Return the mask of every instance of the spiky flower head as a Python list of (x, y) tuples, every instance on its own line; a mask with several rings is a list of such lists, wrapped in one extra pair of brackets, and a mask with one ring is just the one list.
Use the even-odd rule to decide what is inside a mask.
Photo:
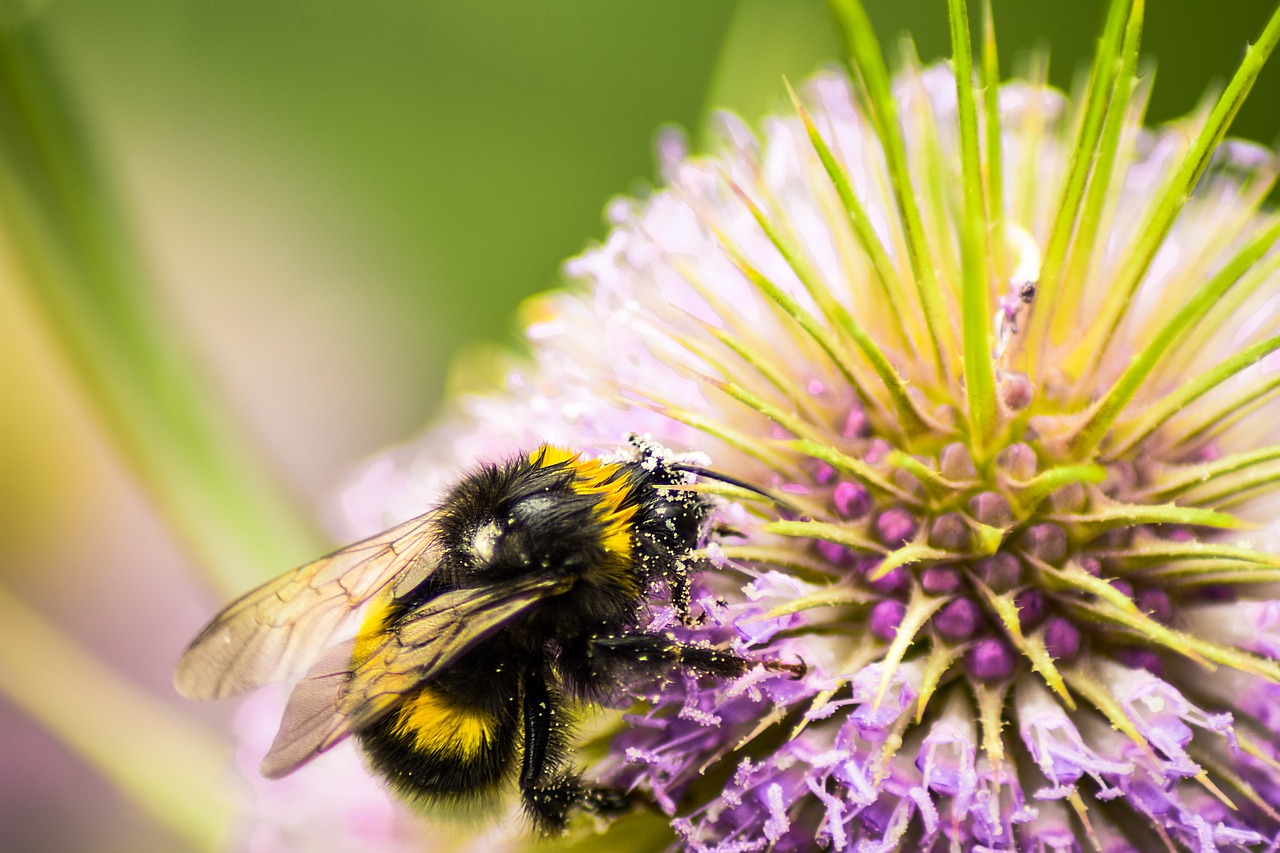
[(721, 151), (693, 159), (673, 135), (660, 146), (666, 186), (643, 201), (615, 201), (607, 241), (567, 264), (572, 286), (533, 301), (525, 312), (532, 359), (503, 364), (501, 388), (462, 397), (457, 415), (418, 444), (384, 456), (345, 497), (354, 533), (417, 513), (462, 460), (502, 455), (543, 441), (603, 450), (635, 432), (705, 455), (713, 468), (777, 495), (772, 503), (729, 489), (699, 575), (699, 627), (683, 627), (656, 591), (648, 627), (724, 644), (753, 659), (804, 663), (804, 674), (762, 667), (733, 682), (683, 676), (644, 687), (620, 724), (607, 725), (591, 775), (642, 792), (669, 823), (666, 845), (709, 851), (861, 850), (1274, 849), (1280, 834), (1280, 605), (1280, 528), (1275, 526), (1280, 329), (1280, 223), (1260, 206), (1278, 170), (1271, 151), (1223, 139), (1232, 116), (1280, 32), (1279, 12), (1213, 109), (1157, 132), (1141, 127), (1147, 92), (1135, 73), (1143, 4), (1114, 2), (1088, 88), (1078, 103), (1034, 80), (997, 85), (991, 28), (975, 74), (963, 2), (952, 2), (954, 56), (950, 65), (888, 76), (859, 6), (835, 3), (850, 37), (857, 81), (829, 72), (803, 86), (790, 115), (765, 121), (760, 135), (726, 116)]

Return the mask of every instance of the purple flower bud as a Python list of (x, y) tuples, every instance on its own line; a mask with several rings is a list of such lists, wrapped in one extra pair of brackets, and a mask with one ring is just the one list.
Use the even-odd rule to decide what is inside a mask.
[(886, 441), (879, 438), (874, 438), (869, 441), (863, 455), (864, 461), (870, 464), (875, 464), (885, 457), (894, 448)]
[(1024, 443), (1018, 443), (1009, 446), (999, 453), (996, 460), (997, 465), (1005, 471), (1012, 480), (1019, 481), (1028, 481), (1034, 477), (1038, 469), (1038, 460), (1034, 450), (1028, 445)]
[(1078, 559), (1079, 567), (1089, 574), (1095, 577), (1099, 577), (1101, 573), (1101, 564), (1099, 560), (1091, 556), (1083, 556)]
[(1231, 585), (1207, 585), (1199, 588), (1199, 600), (1207, 602), (1234, 602), (1237, 598), (1237, 592)]
[(850, 409), (840, 434), (845, 438), (858, 438), (865, 437), (868, 429), (868, 421), (865, 413), (860, 405), (856, 404)]
[(826, 540), (815, 540), (814, 547), (820, 557), (834, 567), (849, 567), (855, 560), (855, 554), (849, 549), (839, 544)]
[(969, 528), (961, 514), (957, 512), (948, 512), (935, 519), (930, 530), (928, 541), (931, 547), (960, 553), (968, 549), (970, 534)]
[(819, 397), (825, 394), (827, 390), (826, 385), (820, 380), (815, 378), (811, 378), (806, 385), (808, 393), (812, 396)]
[(1043, 593), (1035, 588), (1022, 591), (1015, 598), (1015, 604), (1019, 611), (1019, 622), (1022, 629), (1026, 631), (1034, 628), (1042, 621), (1045, 615), (1045, 602)]
[(939, 455), (939, 471), (943, 477), (955, 481), (970, 481), (976, 479), (977, 475), (975, 466), (969, 449), (965, 444), (956, 442), (946, 445)]
[(1048, 654), (1056, 660), (1070, 661), (1079, 653), (1081, 645), (1081, 635), (1079, 630), (1072, 622), (1060, 616), (1056, 616), (1049, 618), (1044, 629), (1043, 638)]
[(1216, 445), (1209, 444), (1199, 448), (1186, 456), (1183, 461), (1190, 463), (1199, 463), (1216, 461), (1222, 456)]
[(893, 483), (904, 492), (917, 499), (925, 497), (925, 491), (923, 485), (917, 477), (912, 473), (902, 468), (893, 471), (892, 478)]
[(872, 609), (870, 616), (870, 627), (873, 633), (887, 641), (893, 640), (905, 615), (906, 607), (904, 603), (896, 599), (886, 599), (876, 604)]
[(836, 481), (837, 474), (836, 470), (829, 464), (825, 462), (815, 460), (811, 462), (810, 472), (815, 483), (820, 486), (827, 486)]
[(977, 680), (987, 682), (1003, 680), (1011, 675), (1015, 660), (1012, 650), (1001, 640), (993, 637), (988, 637), (975, 643), (965, 654), (965, 665), (968, 672)]
[(925, 592), (934, 595), (946, 594), (954, 591), (960, 586), (960, 575), (955, 567), (947, 564), (930, 565), (924, 569), (920, 576), (921, 585)]
[(861, 484), (848, 481), (841, 481), (836, 484), (832, 498), (836, 511), (842, 518), (849, 519), (859, 518), (866, 514), (870, 508), (871, 500), (868, 490)]
[(1082, 484), (1078, 483), (1069, 483), (1052, 492), (1050, 499), (1054, 509), (1061, 513), (1077, 513), (1084, 510), (1087, 500), (1087, 494)]
[(910, 541), (915, 535), (918, 529), (918, 522), (914, 515), (901, 507), (893, 507), (881, 513), (877, 518), (875, 523), (876, 531), (881, 542), (890, 547), (900, 547)]
[(998, 528), (1007, 528), (1013, 523), (1013, 515), (1010, 505), (1005, 497), (995, 492), (983, 492), (976, 495), (969, 501), (968, 506), (973, 517), (982, 524)]
[(1139, 609), (1148, 614), (1155, 620), (1167, 625), (1172, 619), (1172, 605), (1169, 595), (1163, 590), (1152, 586), (1138, 591), (1135, 601)]
[(1034, 396), (1034, 388), (1029, 378), (1025, 373), (1014, 371), (1002, 376), (999, 385), (999, 393), (1002, 401), (1007, 409), (1014, 412), (1021, 411), (1029, 405)]
[(1105, 532), (1094, 538), (1091, 542), (1093, 547), (1105, 550), (1120, 549), (1128, 547), (1133, 537), (1129, 528), (1117, 528)]
[(955, 598), (943, 606), (932, 618), (932, 623), (938, 634), (948, 641), (957, 642), (971, 638), (982, 622), (981, 610), (975, 601), (967, 597)]
[(903, 567), (894, 568), (886, 576), (871, 581), (870, 576), (877, 572), (884, 559), (880, 556), (863, 556), (857, 560), (856, 570), (863, 578), (869, 588), (885, 595), (893, 593), (908, 586), (909, 582), (909, 575)]
[(1161, 675), (1163, 670), (1163, 662), (1158, 654), (1152, 649), (1131, 647), (1118, 650), (1116, 656), (1119, 661), (1130, 668), (1145, 670), (1156, 676)]
[(1117, 579), (1109, 581), (1111, 586), (1131, 600), (1134, 598), (1134, 588), (1132, 584), (1126, 581)]
[(1051, 565), (1059, 565), (1066, 556), (1068, 541), (1065, 531), (1057, 525), (1049, 523), (1041, 523), (1028, 528), (1019, 539), (1020, 545), (1033, 556)]
[[(867, 583), (870, 588), (883, 594), (889, 594), (903, 589), (909, 584), (909, 577), (906, 569), (902, 567), (897, 567), (884, 576), (874, 580), (868, 579)], [(878, 561), (868, 570), (868, 574), (878, 567)]]
[(976, 565), (977, 574), (982, 581), (995, 592), (1003, 593), (1017, 586), (1022, 582), (1023, 572), (1023, 567), (1020, 561), (1010, 553), (1004, 552), (999, 552), (994, 555), (978, 561)]

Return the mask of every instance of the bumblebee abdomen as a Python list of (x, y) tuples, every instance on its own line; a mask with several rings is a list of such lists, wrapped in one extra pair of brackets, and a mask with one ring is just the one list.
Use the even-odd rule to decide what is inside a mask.
[(519, 737), (518, 719), (514, 712), (503, 713), (432, 683), (408, 697), (393, 714), (358, 735), (372, 767), (386, 777), (394, 790), (409, 800), (426, 804), (442, 801), (481, 800), (493, 795), (509, 780), (513, 772)]

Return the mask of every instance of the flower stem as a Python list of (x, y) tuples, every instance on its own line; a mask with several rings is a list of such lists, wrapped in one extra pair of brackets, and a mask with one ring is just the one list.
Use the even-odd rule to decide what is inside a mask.
[(1213, 307), (1222, 296), (1269, 252), (1280, 238), (1280, 220), (1253, 238), (1162, 327), (1147, 345), (1136, 355), (1120, 378), (1095, 408), (1071, 443), (1076, 458), (1083, 459), (1091, 458), (1104, 438), (1164, 355), (1189, 329)]
[[(987, 187), (988, 228), (999, 228), (1005, 219), (1004, 200), (1004, 171), (1003, 166), (1001, 116), (999, 104), (999, 92), (1000, 76), (994, 19), (990, 0), (983, 0), (983, 45), (980, 83), (983, 91), (985, 160)], [(993, 253), (992, 262), (997, 264), (997, 272), (1001, 271), (998, 256)]]
[(1133, 0), (1112, 0), (1098, 51), (1095, 56), (1082, 114), (1083, 118), (1071, 156), (1066, 180), (1044, 251), (1037, 309), (1031, 319), (1025, 346), (1034, 359), (1032, 366), (1038, 370), (1045, 360), (1038, 356), (1049, 337), (1049, 323), (1056, 310), (1063, 269), (1088, 180), (1096, 160), (1098, 143), (1102, 133), (1104, 120), (1109, 110), (1124, 107), (1111, 101), (1112, 86), (1122, 47), (1121, 39)]
[(1076, 348), (1072, 362), (1082, 354), (1089, 354), (1095, 364), (1106, 351), (1126, 314), (1129, 304), (1178, 215), (1192, 195), (1192, 191), (1280, 38), (1280, 6), (1273, 13), (1257, 43), (1247, 47), (1243, 61), (1214, 107), (1207, 121), (1158, 200), (1126, 255), (1127, 261), (1117, 273), (1094, 323)]
[[(1107, 458), (1117, 458), (1151, 436), (1159, 428), (1198, 399), (1275, 351), (1280, 350), (1280, 336), (1274, 336), (1238, 352), (1228, 359), (1189, 381), (1185, 381), (1174, 390), (1146, 408), (1138, 418), (1128, 423), (1123, 432), (1107, 449)], [(1213, 424), (1266, 391), (1268, 386), (1255, 384), (1244, 388), (1243, 399), (1234, 398), (1226, 403), (1215, 406), (1206, 419), (1202, 417), (1201, 424)], [(1194, 437), (1198, 429), (1190, 429), (1179, 435)]]
[(859, 0), (830, 0), (832, 10), (841, 25), (855, 75), (860, 76), (865, 85), (875, 127), (884, 152), (897, 205), (901, 214), (912, 269), (939, 378), (947, 385), (951, 336), (941, 288), (932, 264), (923, 222), (909, 174), (906, 150), (890, 85), (889, 73), (869, 19)]
[(124, 681), (11, 594), (0, 587), (0, 689), (8, 699), (51, 732), (115, 784), (146, 813), (197, 849), (221, 850), (232, 809), (228, 790), (216, 782), (225, 775), (228, 761), (225, 751), (209, 733)]
[(979, 144), (977, 108), (973, 80), (974, 76), (968, 14), (965, 0), (949, 0), (950, 28), (959, 120), (963, 182), (964, 213), (961, 218), (963, 359), (971, 442), (977, 464), (984, 465), (996, 425), (995, 373), (992, 359), (989, 254), (987, 247), (991, 233), (991, 223), (986, 209)]
[(254, 452), (182, 342), (181, 334), (163, 311), (106, 178), (91, 152), (93, 145), (37, 33), (29, 23), (0, 27), (0, 215), (21, 274), (17, 277), (97, 417), (169, 523), (177, 530), (223, 593), (240, 589), (314, 549), (314, 535), (282, 488)]
[(851, 229), (871, 262), (879, 289), (875, 293), (881, 297), (891, 318), (888, 330), (894, 334), (895, 341), (902, 349), (906, 348), (909, 335), (900, 306), (894, 297), (902, 292), (903, 286), (892, 260), (876, 232), (866, 210), (855, 194), (851, 180), (818, 130), (812, 118), (788, 82), (787, 87), (792, 103), (803, 123), (812, 146), (838, 195), (848, 217)]
[(1113, 196), (1112, 173), (1120, 153), (1124, 130), (1131, 117), (1131, 101), (1140, 50), (1140, 42), (1144, 18), (1144, 0), (1134, 0), (1126, 26), (1118, 60), (1119, 64), (1110, 103), (1103, 120), (1097, 154), (1079, 215), (1079, 220), (1062, 277), (1060, 293), (1061, 299), (1053, 318), (1051, 333), (1054, 340), (1062, 340), (1070, 334), (1070, 329), (1078, 323), (1078, 311), (1085, 294), (1090, 263), (1098, 257), (1095, 244), (1102, 225), (1104, 208)]

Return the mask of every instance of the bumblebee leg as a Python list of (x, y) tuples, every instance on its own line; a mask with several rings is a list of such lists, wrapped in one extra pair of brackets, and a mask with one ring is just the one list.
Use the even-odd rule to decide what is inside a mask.
[(534, 784), (546, 774), (548, 767), (548, 752), (550, 748), (554, 759), (557, 749), (551, 749), (555, 741), (553, 727), (556, 722), (552, 697), (542, 674), (534, 668), (525, 674), (523, 689), (524, 711), (524, 737), (523, 758), (520, 779), (522, 789)]
[(630, 805), (626, 792), (584, 783), (579, 773), (560, 769), (565, 757), (568, 732), (571, 724), (558, 696), (548, 688), (544, 675), (537, 667), (527, 671), (524, 681), (524, 751), (519, 783), (526, 813), (539, 831), (546, 834), (557, 834), (564, 831), (575, 808), (583, 808), (598, 814), (608, 815), (621, 813)]
[(697, 621), (691, 616), (691, 583), (688, 570), (684, 563), (679, 560), (674, 560), (668, 572), (668, 583), (672, 603), (683, 625), (694, 625)]
[(599, 636), (592, 639), (591, 652), (594, 657), (603, 659), (608, 670), (630, 671), (638, 675), (649, 675), (657, 671), (678, 667), (701, 673), (723, 677), (733, 677), (745, 672), (749, 664), (747, 660), (731, 652), (710, 647), (684, 643), (660, 634), (638, 633), (614, 636)]

